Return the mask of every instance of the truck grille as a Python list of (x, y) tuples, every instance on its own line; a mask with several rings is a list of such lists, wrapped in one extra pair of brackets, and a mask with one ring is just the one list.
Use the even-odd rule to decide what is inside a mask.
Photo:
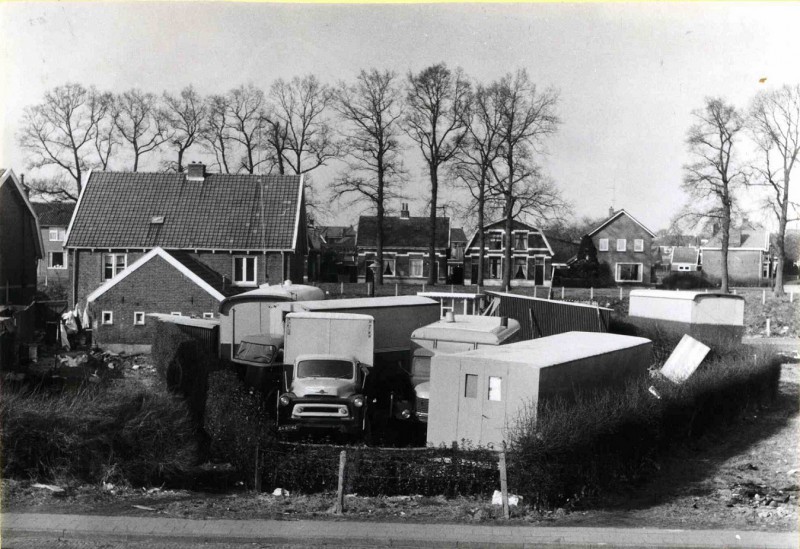
[(316, 417), (339, 418), (349, 418), (349, 412), (347, 406), (334, 404), (297, 404), (293, 407), (292, 416), (296, 418), (309, 418)]

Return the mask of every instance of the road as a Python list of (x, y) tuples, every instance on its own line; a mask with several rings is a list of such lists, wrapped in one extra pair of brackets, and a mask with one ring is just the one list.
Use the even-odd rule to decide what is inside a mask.
[(140, 549), (148, 548), (181, 549), (200, 546), (208, 548), (259, 547), (452, 547), (491, 548), (556, 546), (562, 548), (605, 547), (702, 547), (713, 548), (732, 547), (796, 549), (800, 540), (797, 533), (783, 533), (748, 531), (682, 530), (662, 530), (645, 528), (545, 527), (454, 524), (430, 524), (333, 521), (217, 520), (105, 516), (28, 514), (5, 513), (2, 518), (2, 548), (9, 549), (56, 548), (60, 549), (81, 548), (100, 549), (123, 548)]

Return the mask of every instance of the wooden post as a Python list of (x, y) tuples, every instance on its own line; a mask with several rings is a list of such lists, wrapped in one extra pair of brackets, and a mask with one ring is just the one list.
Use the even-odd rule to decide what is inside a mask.
[(342, 282), (340, 282), (340, 295), (343, 295), (344, 291), (344, 283)]
[(372, 295), (372, 291), (371, 286), (372, 283), (368, 282), (367, 283), (367, 295), (370, 296)]
[(766, 336), (769, 337), (771, 336), (771, 319), (767, 318), (766, 321)]
[(534, 293), (533, 297), (536, 298), (537, 296), (537, 287), (538, 286), (534, 285)]
[(500, 453), (498, 466), (499, 466), (500, 481), (501, 487), (501, 497), (504, 519), (510, 519), (510, 513), (508, 501), (507, 474), (506, 465), (506, 460), (505, 443), (504, 448)]
[(395, 296), (399, 296), (399, 286), (396, 282), (395, 287)]
[(425, 292), (426, 285), (427, 284), (423, 282), (422, 287), (422, 291)]
[(562, 285), (561, 292), (561, 300), (564, 300), (565, 296), (565, 289)]
[(623, 289), (621, 286), (619, 289), (619, 299), (622, 300), (623, 298)]
[(590, 301), (594, 300), (593, 299), (594, 293), (594, 291), (593, 287), (590, 287)]
[(792, 291), (790, 291), (790, 303), (793, 303), (793, 298), (794, 292)]
[(344, 479), (346, 463), (346, 450), (341, 450), (340, 455), (338, 477), (338, 482), (337, 497), (334, 512), (336, 514), (342, 514), (344, 511)]
[(762, 305), (764, 305), (766, 301), (766, 290), (764, 289), (762, 289)]
[(255, 450), (255, 463), (254, 484), (254, 488), (257, 494), (261, 492), (261, 474), (259, 461), (260, 443), (261, 442), (257, 442)]

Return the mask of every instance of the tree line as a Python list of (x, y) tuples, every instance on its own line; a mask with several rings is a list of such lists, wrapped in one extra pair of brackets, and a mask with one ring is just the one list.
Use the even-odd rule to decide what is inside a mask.
[[(405, 75), (378, 69), (361, 70), (353, 81), (327, 85), (313, 75), (277, 80), (266, 90), (248, 83), (221, 94), (202, 96), (190, 85), (177, 94), (165, 92), (160, 95), (136, 89), (114, 94), (71, 82), (47, 91), (41, 103), (26, 107), (17, 140), (27, 155), (29, 169), (55, 167), (60, 177), (28, 181), (33, 192), (76, 201), (88, 168), (138, 170), (145, 159), (159, 154), (161, 171), (183, 172), (187, 150), (195, 148), (214, 158), (214, 167), (221, 173), (272, 174), (307, 174), (335, 160), (345, 163), (345, 170), (325, 189), (330, 197), (348, 203), (365, 203), (377, 214), (377, 262), (383, 264), (384, 222), (389, 202), (403, 197), (408, 174), (403, 161), (409, 144), (420, 153), (429, 178), (428, 211), (430, 234), (428, 260), (429, 284), (436, 281), (435, 255), (440, 195), (443, 183), (468, 190), (471, 199), (465, 210), (475, 214), (480, 228), (489, 216), (503, 220), (506, 231), (503, 285), (509, 285), (512, 277), (511, 232), (515, 218), (534, 214), (540, 219), (558, 218), (570, 209), (556, 185), (542, 170), (538, 160), (545, 153), (547, 139), (559, 127), (557, 90), (536, 86), (523, 68), (486, 84), (470, 78), (462, 70), (439, 63)], [(480, 252), (477, 283), (482, 284), (485, 242), (479, 230)], [(382, 269), (378, 269), (375, 283), (382, 284)], [(320, 202), (310, 198), (312, 208)]]
[[(789, 222), (800, 220), (800, 208), (794, 196), (790, 196), (791, 175), (800, 152), (800, 85), (784, 85), (775, 89), (758, 93), (745, 107), (739, 107), (719, 97), (706, 98), (703, 106), (692, 112), (694, 122), (687, 134), (687, 143), (692, 160), (684, 166), (683, 188), (693, 201), (679, 214), (677, 222), (688, 221), (692, 224), (711, 221), (718, 226), (721, 238), (722, 272), (722, 291), (728, 292), (728, 252), (732, 224), (737, 222), (746, 206), (771, 212), (778, 227), (775, 237), (777, 260), (774, 289), (776, 296), (784, 293), (784, 265), (787, 255), (786, 229)], [(743, 191), (748, 188), (763, 190), (761, 204), (745, 205)]]

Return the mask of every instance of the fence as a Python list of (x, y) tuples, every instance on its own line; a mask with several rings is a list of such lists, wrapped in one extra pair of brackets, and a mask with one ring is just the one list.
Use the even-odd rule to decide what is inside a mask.
[(147, 316), (155, 318), (162, 322), (175, 325), (179, 330), (199, 343), (204, 351), (208, 352), (211, 356), (217, 356), (219, 351), (219, 321), (214, 319), (198, 319), (179, 316), (169, 315), (161, 313), (152, 313)]
[(538, 338), (573, 331), (608, 332), (612, 310), (596, 306), (543, 299), (506, 293), (488, 291), (487, 294), (499, 300), (499, 305), (496, 315), (516, 319), (520, 324), (520, 338), (524, 340)]

